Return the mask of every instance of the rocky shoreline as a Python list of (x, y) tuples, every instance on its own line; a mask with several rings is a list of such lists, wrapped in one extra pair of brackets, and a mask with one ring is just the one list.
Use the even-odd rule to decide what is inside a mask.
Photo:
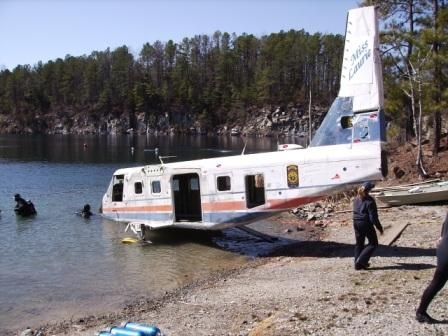
[[(24, 125), (21, 121), (16, 119), (11, 115), (0, 115), (0, 134), (74, 134), (78, 135), (87, 134), (139, 134), (164, 135), (168, 134), (213, 135), (276, 136), (297, 136), (302, 137), (308, 134), (309, 126), (308, 108), (304, 106), (295, 106), (291, 104), (286, 107), (276, 106), (267, 106), (260, 108), (254, 107), (248, 108), (248, 119), (237, 119), (231, 122), (214, 126), (209, 125), (191, 114), (170, 113), (166, 112), (159, 115), (156, 121), (149, 121), (148, 116), (143, 113), (136, 114), (133, 118), (133, 126), (127, 113), (120, 116), (106, 115), (99, 120), (94, 119), (88, 113), (65, 109), (59, 113), (52, 112), (44, 115), (35, 115), (33, 123)], [(312, 129), (317, 129), (325, 115), (326, 109), (315, 105), (312, 109)]]
[[(448, 294), (444, 290), (437, 296), (430, 308), (430, 313), (442, 321), (438, 324), (430, 325), (418, 323), (413, 317), (421, 294), (433, 275), (435, 264), (435, 244), (440, 232), (440, 227), (447, 210), (446, 205), (430, 205), (425, 206), (408, 206), (380, 209), (380, 218), (387, 234), (396, 224), (407, 223), (406, 229), (392, 245), (381, 245), (372, 261), (371, 269), (364, 271), (355, 271), (352, 264), (353, 236), (350, 211), (336, 211), (331, 217), (313, 224), (290, 213), (286, 213), (277, 218), (282, 234), (295, 238), (307, 236), (309, 240), (292, 244), (274, 251), (270, 256), (260, 257), (241, 268), (220, 273), (169, 293), (156, 300), (137, 299), (119, 312), (105, 316), (93, 316), (54, 323), (34, 329), (44, 336), (58, 336), (63, 335), (86, 336), (126, 320), (156, 324), (167, 335), (361, 335), (442, 335), (448, 333), (448, 314), (445, 303)], [(10, 333), (15, 336), (24, 330)]]

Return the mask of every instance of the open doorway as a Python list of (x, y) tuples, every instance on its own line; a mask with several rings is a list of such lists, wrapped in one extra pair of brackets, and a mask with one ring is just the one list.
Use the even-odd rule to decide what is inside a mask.
[(187, 174), (183, 174), (173, 175), (173, 181), (172, 185), (174, 201), (175, 215), (175, 221), (178, 222), (184, 221), (189, 222), (193, 222), (202, 221), (202, 216), (200, 192), (200, 183), (198, 174), (194, 173)]
[(246, 205), (248, 209), (265, 204), (265, 195), (264, 178), (263, 174), (257, 174), (253, 175), (245, 175), (246, 199)]
[(122, 202), (123, 200), (123, 191), (124, 179), (124, 175), (115, 175), (113, 178), (112, 198), (112, 201), (115, 202)]

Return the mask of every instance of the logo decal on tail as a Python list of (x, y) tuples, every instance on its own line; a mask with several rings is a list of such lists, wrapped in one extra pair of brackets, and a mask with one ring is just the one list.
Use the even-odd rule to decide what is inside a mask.
[(349, 79), (351, 80), (362, 67), (366, 62), (372, 55), (372, 51), (368, 46), (368, 42), (366, 39), (366, 41), (359, 45), (351, 56), (351, 66), (349, 70)]

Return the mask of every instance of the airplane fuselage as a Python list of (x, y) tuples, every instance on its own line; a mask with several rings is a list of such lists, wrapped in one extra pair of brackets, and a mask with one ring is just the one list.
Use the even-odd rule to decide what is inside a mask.
[[(315, 147), (293, 150), (207, 159), (121, 169), (115, 172), (108, 190), (103, 198), (103, 215), (109, 219), (128, 222), (138, 222), (152, 228), (171, 226), (201, 229), (221, 229), (227, 227), (247, 224), (265, 217), (317, 200), (366, 180), (376, 180), (381, 178), (380, 144), (376, 142)], [(121, 196), (114, 194), (114, 189), (121, 190)]]
[[(148, 227), (152, 229), (169, 226), (202, 229), (221, 229), (226, 227), (243, 225), (288, 209), (320, 199), (369, 180), (379, 180), (388, 170), (382, 146), (386, 139), (381, 65), (379, 52), (378, 23), (377, 14), (374, 6), (349, 10), (343, 61), (340, 90), (308, 148), (180, 162), (121, 169), (115, 172), (102, 203), (104, 217), (129, 223), (137, 231)], [(293, 145), (281, 148), (298, 148)]]

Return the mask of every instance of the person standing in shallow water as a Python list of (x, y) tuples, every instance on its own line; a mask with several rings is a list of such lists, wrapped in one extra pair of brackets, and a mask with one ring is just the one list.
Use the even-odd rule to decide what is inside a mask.
[(81, 216), (85, 218), (89, 218), (94, 214), (91, 212), (91, 208), (89, 204), (85, 204), (81, 212), (80, 213)]
[[(378, 244), (378, 240), (375, 228), (375, 226), (382, 235), (383, 233), (383, 228), (379, 220), (376, 202), (368, 193), (376, 186), (371, 182), (365, 182), (358, 190), (353, 203), (353, 222), (356, 242), (354, 254), (355, 270), (367, 269), (369, 266), (369, 261)], [(367, 238), (369, 244), (365, 245), (365, 240)]]
[(416, 317), (417, 321), (427, 323), (434, 323), (439, 321), (432, 318), (427, 312), (428, 307), (435, 296), (444, 286), (448, 279), (448, 213), (442, 225), (441, 236), (438, 241), (437, 250), (437, 266), (432, 280), (423, 293), (419, 306), (416, 312)]

